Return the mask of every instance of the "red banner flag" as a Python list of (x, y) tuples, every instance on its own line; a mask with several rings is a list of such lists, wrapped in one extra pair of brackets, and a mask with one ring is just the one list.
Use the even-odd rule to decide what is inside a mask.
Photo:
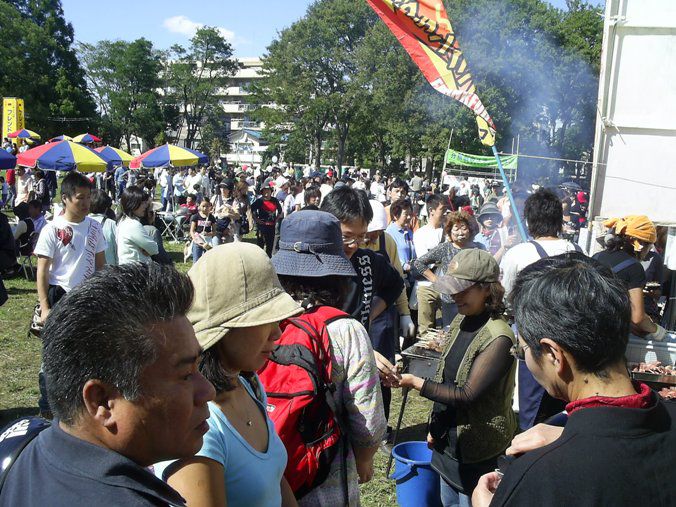
[(439, 92), (455, 99), (471, 109), (476, 115), (480, 139), (483, 144), (492, 147), (495, 143), (495, 126), (489, 114), (479, 98), (465, 58), (459, 46), (446, 12), (442, 0), (366, 0), (369, 4), (386, 24), (409, 54), (431, 85)]

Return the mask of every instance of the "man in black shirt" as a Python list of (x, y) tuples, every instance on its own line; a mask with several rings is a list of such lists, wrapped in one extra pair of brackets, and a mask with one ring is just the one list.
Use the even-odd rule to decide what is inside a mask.
[(259, 247), (264, 248), (269, 257), (272, 257), (275, 234), (275, 229), (276, 223), (282, 219), (283, 215), (282, 207), (279, 201), (274, 197), (272, 197), (272, 188), (268, 185), (261, 188), (261, 195), (251, 206), (252, 215), (257, 227), (257, 239)]
[(512, 303), (519, 326), (518, 342), (512, 353), (526, 364), (540, 384), (553, 396), (565, 401), (568, 419), (563, 429), (553, 433), (544, 446), (529, 451), (511, 463), (502, 477), (496, 472), (488, 473), (481, 478), (472, 498), (473, 507), (524, 506), (607, 506), (673, 505), (674, 491), (673, 477), (676, 464), (676, 403), (664, 403), (646, 384), (631, 381), (624, 358), (630, 329), (631, 304), (625, 286), (610, 270), (598, 262), (576, 252), (543, 259), (523, 269), (518, 276), (512, 292)]
[(26, 446), (10, 468), (0, 494), (0, 507), (97, 505), (120, 506), (183, 506), (184, 501), (178, 493), (146, 469), (156, 462), (192, 456), (200, 449), (209, 416), (207, 402), (215, 397), (215, 389), (198, 371), (201, 350), (192, 327), (185, 315), (193, 300), (193, 287), (188, 278), (171, 267), (150, 262), (113, 266), (94, 275), (64, 296), (49, 314), (42, 332), (44, 366), (48, 396), (55, 420)]
[[(340, 219), (344, 252), (351, 262), (357, 274), (351, 281), (346, 301), (342, 309), (363, 324), (367, 331), (371, 322), (396, 301), (404, 286), (403, 280), (399, 274), (382, 255), (367, 249), (358, 248), (364, 241), (368, 224), (373, 217), (373, 213), (366, 192), (343, 186), (329, 193), (322, 202), (321, 210), (330, 213)], [(393, 382), (397, 380), (392, 364), (376, 350), (376, 360), (382, 378)]]

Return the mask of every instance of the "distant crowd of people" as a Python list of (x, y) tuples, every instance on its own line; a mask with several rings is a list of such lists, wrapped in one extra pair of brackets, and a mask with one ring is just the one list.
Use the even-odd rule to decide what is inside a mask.
[[(652, 272), (664, 282), (659, 231), (647, 217), (631, 216), (609, 219), (601, 251), (589, 258), (573, 233), (583, 226), (580, 190), (516, 188), (515, 211), (500, 185), (461, 178), (433, 187), (419, 175), (407, 180), (374, 174), (372, 180), (359, 171), (295, 174), (280, 166), (263, 170), (163, 169), (150, 173), (122, 170), (112, 190), (105, 178), (70, 172), (61, 181), (59, 209), (46, 221), (41, 200), (31, 199), (11, 236), (30, 234), (37, 263), (36, 329), (43, 343), (39, 411), (55, 421), (8, 462), (8, 472), (0, 493), (0, 506), (93, 504), (235, 506), (360, 505), (360, 486), (374, 478), (374, 454), (392, 442), (391, 389), (414, 389), (432, 403), (427, 435), (442, 505), (635, 505), (658, 502), (673, 489), (676, 406), (629, 376), (624, 357), (630, 333), (655, 343), (670, 339), (660, 320), (659, 292), (645, 290)], [(401, 353), (431, 331), (445, 335), (436, 375), (423, 379), (401, 369)], [(163, 231), (182, 231), (187, 223), (193, 263), (187, 275), (178, 273), (164, 247)], [(530, 238), (519, 238), (516, 212), (523, 218)], [(255, 228), (257, 245), (243, 240)]]

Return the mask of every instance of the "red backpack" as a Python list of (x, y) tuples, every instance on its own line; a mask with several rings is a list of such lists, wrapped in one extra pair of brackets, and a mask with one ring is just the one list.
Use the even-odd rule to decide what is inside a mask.
[(258, 373), (268, 398), (267, 412), (287, 450), (288, 458), (285, 476), (296, 497), (300, 498), (325, 481), (332, 462), (341, 446), (341, 429), (333, 408), (334, 402), (332, 397), (335, 387), (331, 380), (332, 368), (332, 349), (326, 327), (332, 321), (350, 316), (344, 312), (329, 306), (319, 306), (296, 318), (287, 319), (280, 324), (282, 334), (269, 360)]

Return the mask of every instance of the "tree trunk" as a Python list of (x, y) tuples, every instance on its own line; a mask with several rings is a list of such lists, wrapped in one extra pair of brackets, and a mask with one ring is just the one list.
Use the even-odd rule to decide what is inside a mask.
[(345, 146), (349, 129), (349, 125), (346, 125), (344, 130), (339, 128), (338, 144), (337, 157), (337, 172), (339, 176), (342, 175), (342, 167), (343, 163)]
[(315, 155), (315, 166), (318, 171), (321, 164), (321, 156), (322, 146), (321, 148), (322, 140), (322, 130), (321, 128), (316, 131), (315, 137), (316, 146)]

